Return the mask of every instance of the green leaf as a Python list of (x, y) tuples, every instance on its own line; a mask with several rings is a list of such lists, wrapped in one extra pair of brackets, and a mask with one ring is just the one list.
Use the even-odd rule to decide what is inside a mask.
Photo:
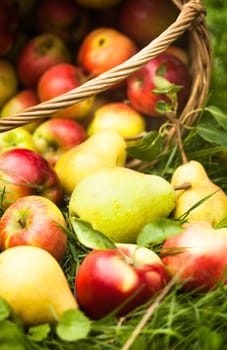
[(182, 231), (182, 227), (179, 222), (170, 219), (164, 218), (159, 218), (161, 219), (157, 219), (146, 225), (144, 227), (140, 232), (137, 238), (137, 244), (145, 246), (151, 244), (149, 243), (153, 243), (157, 244), (162, 242), (169, 237), (174, 235)]
[(197, 134), (206, 141), (210, 143), (219, 145), (223, 146), (227, 146), (227, 133), (220, 128), (215, 124), (210, 121), (211, 122), (201, 122), (197, 125), (196, 130)]
[(161, 77), (165, 77), (164, 76), (166, 72), (166, 62), (165, 64), (164, 62), (160, 64), (158, 68), (157, 68), (155, 72), (157, 76)]
[(153, 81), (153, 82), (156, 87), (156, 89), (154, 89), (153, 88), (152, 93), (157, 94), (165, 94), (167, 95), (172, 94), (176, 94), (179, 90), (183, 88), (183, 86), (176, 85), (172, 83), (171, 83), (166, 79), (160, 76), (154, 76)]
[(32, 341), (36, 341), (38, 342), (44, 340), (48, 335), (51, 329), (50, 325), (48, 323), (44, 323), (46, 324), (43, 324), (31, 327), (28, 330), (28, 338)]
[(93, 249), (116, 249), (116, 247), (112, 241), (107, 237), (105, 235), (98, 231), (93, 229), (91, 225), (87, 222), (81, 220), (75, 217), (71, 217), (71, 221), (73, 229), (77, 236), (77, 237), (81, 244), (82, 244), (88, 248)]
[(91, 321), (84, 315), (82, 311), (78, 310), (68, 310), (63, 313), (63, 314), (60, 320), (60, 321), (56, 327), (56, 332), (59, 338), (65, 341), (76, 341), (87, 337), (91, 329)]
[(216, 350), (223, 349), (223, 340), (221, 336), (215, 331), (206, 326), (201, 326), (198, 333), (199, 337), (199, 348), (205, 350), (211, 350), (209, 349)]
[(7, 302), (2, 298), (0, 296), (0, 321), (7, 319), (11, 314), (11, 309)]
[(159, 132), (157, 131), (152, 131), (148, 133), (133, 146), (129, 146), (127, 149), (128, 154), (132, 157), (138, 159), (145, 161), (150, 161), (156, 159), (161, 152), (163, 148), (163, 140)]
[(27, 348), (25, 344), (25, 339), (24, 335), (21, 331), (17, 326), (17, 325), (12, 322), (8, 320), (6, 320), (0, 322), (0, 349), (3, 350), (26, 350)]
[(223, 129), (227, 131), (227, 114), (225, 113), (219, 108), (215, 106), (209, 106), (205, 108), (205, 111), (208, 111), (214, 118), (217, 122)]
[(172, 103), (168, 103), (164, 101), (161, 100), (157, 102), (155, 107), (156, 111), (160, 113), (161, 114), (166, 114), (172, 111), (173, 109), (173, 105)]

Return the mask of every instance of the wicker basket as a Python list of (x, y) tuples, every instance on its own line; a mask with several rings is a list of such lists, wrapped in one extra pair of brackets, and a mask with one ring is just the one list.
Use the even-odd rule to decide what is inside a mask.
[[(29, 123), (36, 120), (49, 117), (52, 113), (100, 93), (106, 90), (123, 79), (129, 76), (149, 61), (164, 51), (186, 32), (189, 38), (188, 43), (188, 52), (191, 59), (190, 67), (192, 79), (191, 92), (188, 100), (178, 119), (182, 127), (192, 125), (195, 121), (198, 115), (198, 109), (204, 106), (208, 94), (212, 63), (212, 57), (209, 37), (205, 17), (206, 12), (204, 7), (199, 0), (172, 0), (175, 5), (179, 8), (180, 12), (175, 22), (170, 25), (164, 32), (142, 49), (130, 59), (97, 77), (88, 81), (82, 85), (58, 97), (31, 107), (22, 112), (0, 120), (0, 131), (6, 131)], [(169, 133), (170, 138), (173, 133), (173, 127), (171, 127)]]

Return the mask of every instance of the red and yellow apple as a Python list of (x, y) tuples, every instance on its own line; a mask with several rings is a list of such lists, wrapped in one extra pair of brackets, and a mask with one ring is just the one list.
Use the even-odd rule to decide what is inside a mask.
[(226, 273), (227, 263), (227, 257), (226, 253), (227, 247), (227, 228), (214, 229), (211, 224), (205, 221), (199, 221), (197, 222), (185, 224), (180, 233), (169, 238), (164, 243), (161, 253), (166, 255), (162, 259), (173, 275), (178, 274), (178, 281), (184, 290), (190, 290), (207, 291), (216, 288), (221, 283), (227, 284), (227, 277)]
[(133, 107), (140, 112), (148, 116), (157, 117), (161, 115), (156, 109), (157, 102), (161, 100), (166, 102), (170, 102), (169, 98), (163, 94), (155, 94), (151, 91), (156, 88), (153, 78), (159, 74), (158, 69), (163, 66), (164, 74), (160, 75), (171, 83), (183, 87), (177, 92), (178, 102), (178, 111), (181, 110), (188, 97), (190, 92), (191, 80), (189, 69), (183, 62), (174, 55), (164, 52), (159, 55), (148, 62), (140, 69), (127, 78), (127, 95)]
[(94, 250), (89, 253), (82, 262), (77, 272), (75, 279), (75, 291), (80, 308), (92, 319), (98, 319), (116, 310), (118, 316), (125, 315), (137, 307), (142, 305), (159, 292), (169, 280), (169, 274), (165, 266), (157, 254), (148, 248), (140, 247), (135, 244), (118, 244), (116, 250), (112, 249), (106, 250)]
[(91, 135), (100, 130), (107, 129), (114, 129), (118, 131), (122, 137), (126, 138), (128, 137), (132, 137), (139, 134), (145, 130), (146, 126), (145, 120), (143, 116), (132, 107), (128, 104), (123, 102), (109, 102), (98, 108), (95, 112), (93, 118), (90, 123), (88, 127), (88, 135)]
[(44, 72), (49, 68), (59, 63), (65, 62), (69, 62), (71, 58), (71, 53), (68, 47), (63, 40), (59, 37), (51, 33), (41, 33), (41, 34), (34, 36), (26, 42), (26, 43), (19, 53), (17, 60), (17, 71), (19, 79), (23, 86), (27, 88), (36, 88), (39, 79)]
[(19, 198), (28, 195), (41, 195), (53, 201), (54, 203), (59, 204), (62, 199), (62, 188), (56, 173), (46, 159), (36, 152), (25, 148), (14, 148), (0, 153), (0, 181), (1, 205), (4, 210)]
[(36, 246), (45, 250), (46, 250), (58, 260), (60, 260), (65, 254), (67, 243), (67, 236), (64, 230), (66, 229), (66, 222), (61, 211), (54, 202), (42, 196), (34, 195), (21, 197), (8, 207), (3, 214), (0, 220), (0, 248), (3, 250), (17, 246), (26, 245)]
[(45, 121), (40, 125), (36, 129), (33, 133), (32, 136), (37, 152), (41, 154), (52, 166), (55, 166), (56, 162), (64, 152), (79, 144), (84, 141), (87, 137), (85, 128), (78, 122), (74, 120), (70, 119), (51, 118)]
[(18, 127), (13, 129), (3, 132), (0, 133), (0, 153), (1, 153), (7, 150), (15, 148), (24, 148), (36, 151), (36, 147), (32, 136), (30, 132), (23, 127)]
[[(48, 69), (41, 77), (38, 83), (37, 89), (39, 98), (42, 102), (47, 101), (53, 98), (63, 94), (78, 87), (82, 84), (88, 79), (80, 67), (69, 63), (61, 63), (54, 66)], [(62, 109), (52, 114), (52, 117), (58, 118), (62, 118), (83, 119), (89, 112), (94, 102), (95, 97), (92, 96), (78, 103), (75, 103), (68, 107)]]
[(86, 35), (81, 44), (78, 51), (77, 62), (85, 71), (87, 73), (93, 77), (97, 76), (114, 67), (122, 63), (128, 59), (135, 54), (138, 50), (136, 45), (133, 40), (126, 35), (117, 30), (113, 28), (105, 27), (101, 27), (93, 29)]

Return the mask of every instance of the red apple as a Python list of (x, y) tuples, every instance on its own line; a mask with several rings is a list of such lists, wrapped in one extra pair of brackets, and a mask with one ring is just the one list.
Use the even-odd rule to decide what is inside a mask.
[(93, 77), (97, 76), (114, 67), (122, 63), (128, 59), (135, 54), (138, 50), (136, 45), (133, 40), (119, 31), (113, 28), (105, 27), (100, 27), (102, 28), (97, 28), (89, 32), (82, 42), (82, 43), (78, 51), (78, 56), (77, 58), (79, 66), (80, 64), (86, 72)]
[(190, 92), (190, 81), (191, 81), (189, 69), (183, 62), (174, 55), (164, 52), (151, 60), (140, 69), (131, 75), (127, 80), (127, 95), (133, 107), (137, 110), (146, 115), (156, 117), (161, 115), (156, 109), (157, 102), (161, 100), (168, 102), (170, 101), (164, 94), (155, 94), (151, 91), (156, 88), (153, 80), (158, 74), (158, 70), (162, 65), (164, 69), (163, 78), (174, 84), (183, 87), (178, 92), (178, 110), (181, 110)]
[(103, 9), (110, 8), (121, 2), (123, 0), (77, 0), (78, 3), (82, 6), (87, 8), (98, 9)]
[(119, 23), (120, 30), (133, 39), (138, 45), (143, 46), (147, 44), (158, 36), (171, 24), (175, 21), (177, 16), (179, 12), (176, 6), (174, 5), (172, 0), (129, 0), (125, 0), (123, 3), (119, 13)]
[(171, 54), (174, 55), (181, 60), (182, 60), (185, 65), (189, 65), (189, 62), (190, 60), (188, 52), (184, 49), (178, 46), (172, 45), (167, 48), (166, 52)]
[[(62, 63), (48, 69), (41, 77), (38, 83), (37, 89), (39, 97), (41, 101), (46, 101), (58, 96), (78, 87), (88, 79), (80, 67), (67, 63)], [(94, 97), (93, 96), (73, 105), (62, 109), (51, 116), (59, 118), (64, 118), (81, 119), (87, 115), (90, 110), (92, 106), (94, 101)]]
[[(40, 103), (38, 102), (40, 102), (35, 89), (23, 89), (18, 92), (7, 101), (3, 106), (1, 112), (1, 116), (2, 118), (10, 116), (21, 112), (27, 108), (35, 105)], [(26, 129), (30, 132), (34, 130), (41, 122), (42, 121), (36, 121), (27, 124), (23, 127)]]
[(18, 13), (15, 6), (10, 1), (6, 0), (1, 0), (0, 5), (0, 56), (7, 54), (10, 51), (14, 44), (16, 40), (19, 29), (18, 27), (19, 21)]
[(75, 0), (43, 0), (39, 1), (36, 12), (36, 17), (37, 27), (39, 31), (52, 33), (62, 38), (65, 42), (70, 43), (76, 43), (80, 41), (88, 31), (89, 25), (88, 11), (86, 11), (77, 4)]
[(0, 59), (0, 108), (13, 96), (15, 95), (18, 89), (18, 80), (16, 72), (14, 67), (12, 63), (6, 59)]
[(21, 197), (9, 206), (3, 214), (0, 221), (0, 248), (3, 250), (21, 245), (27, 245), (36, 246), (46, 250), (58, 260), (62, 258), (65, 253), (67, 244), (67, 236), (64, 230), (65, 230), (67, 226), (63, 215), (61, 211), (54, 202), (42, 196), (34, 195)]
[(82, 262), (77, 272), (75, 279), (75, 291), (79, 305), (84, 312), (90, 317), (94, 319), (98, 319), (106, 315), (122, 305), (122, 307), (116, 314), (121, 316), (125, 314), (146, 302), (163, 288), (169, 279), (169, 274), (166, 268), (157, 254), (147, 248), (139, 247), (135, 244), (118, 244), (118, 250), (94, 250), (89, 253)]
[(76, 121), (69, 119), (64, 118), (64, 119), (53, 118), (46, 121), (41, 124), (33, 133), (32, 137), (36, 148), (39, 153), (53, 166), (55, 166), (56, 162), (64, 152), (81, 143), (86, 139), (86, 132), (84, 127)]
[(174, 275), (179, 274), (178, 279), (183, 289), (191, 290), (196, 289), (200, 291), (207, 291), (216, 287), (221, 283), (227, 284), (226, 267), (227, 269), (227, 228), (214, 229), (209, 222), (199, 221), (184, 225), (182, 232), (166, 240), (163, 245), (162, 254), (167, 254), (162, 259), (172, 273)]
[(27, 41), (27, 42), (21, 50), (18, 56), (17, 65), (17, 70), (19, 78), (24, 87), (31, 88), (36, 88), (37, 83), (42, 74), (49, 68), (59, 63), (64, 62), (69, 62), (71, 58), (71, 54), (69, 49), (66, 45), (62, 39), (55, 35), (50, 33), (42, 33), (42, 34), (35, 36)]
[(0, 153), (0, 178), (1, 204), (4, 209), (21, 197), (28, 195), (38, 194), (48, 198), (57, 204), (61, 202), (62, 198), (62, 190), (61, 185), (55, 171), (47, 161), (46, 159), (36, 152), (25, 148), (14, 148)]

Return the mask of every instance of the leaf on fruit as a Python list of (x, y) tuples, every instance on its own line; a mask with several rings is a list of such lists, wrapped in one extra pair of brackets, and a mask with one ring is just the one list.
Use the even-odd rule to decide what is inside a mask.
[(157, 102), (155, 106), (156, 111), (160, 113), (161, 114), (165, 114), (169, 113), (173, 111), (173, 105), (172, 103), (168, 103), (164, 101), (161, 100)]
[(43, 340), (47, 337), (50, 332), (51, 328), (49, 324), (47, 323), (39, 325), (36, 326), (33, 326), (28, 329), (28, 336), (29, 340), (39, 342)]
[(154, 76), (153, 81), (153, 82), (156, 87), (156, 89), (154, 89), (153, 88), (152, 93), (157, 94), (164, 94), (169, 95), (176, 94), (179, 90), (183, 88), (183, 86), (172, 84), (174, 83), (171, 83), (166, 79), (160, 76)]
[(160, 154), (163, 148), (163, 140), (159, 132), (157, 131), (152, 131), (148, 133), (141, 139), (136, 142), (136, 145), (127, 147), (127, 151), (130, 156), (134, 158), (139, 159), (143, 161), (150, 161), (156, 159)]
[(169, 219), (163, 218), (159, 218), (161, 219), (157, 219), (146, 225), (143, 228), (140, 232), (137, 238), (137, 244), (139, 245), (146, 246), (152, 243), (153, 244), (158, 244), (162, 242), (167, 239), (167, 238), (177, 234), (182, 231), (182, 227), (180, 223), (177, 221)]
[(60, 320), (56, 327), (56, 333), (60, 339), (64, 340), (65, 341), (76, 341), (87, 337), (91, 329), (91, 321), (86, 317), (82, 311), (78, 310), (68, 310), (63, 313), (63, 314)]
[(4, 299), (0, 297), (0, 321), (7, 319), (11, 314), (11, 309), (10, 307)]
[(164, 77), (164, 76), (166, 72), (166, 62), (165, 64), (164, 62), (160, 64), (158, 68), (157, 68), (155, 72), (157, 76)]
[(73, 229), (77, 237), (81, 244), (82, 244), (88, 248), (93, 249), (116, 249), (116, 247), (112, 241), (102, 233), (98, 231), (93, 229), (91, 225), (87, 222), (81, 220), (75, 217), (74, 216), (71, 220)]
[(220, 108), (217, 107), (212, 105), (205, 108), (205, 111), (209, 112), (211, 114), (218, 124), (220, 126), (225, 130), (227, 131), (227, 114), (223, 112)]

